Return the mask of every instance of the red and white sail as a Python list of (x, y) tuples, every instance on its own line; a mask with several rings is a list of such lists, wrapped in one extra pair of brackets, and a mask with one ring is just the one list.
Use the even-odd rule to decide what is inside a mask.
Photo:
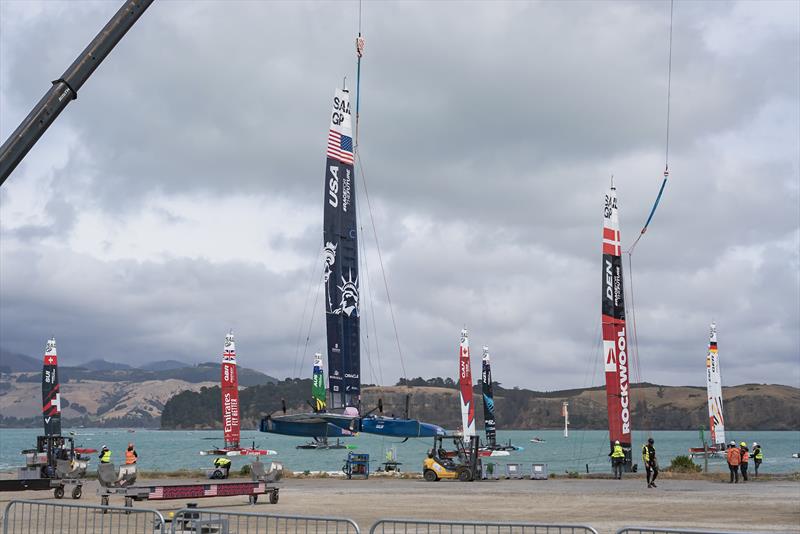
[(713, 444), (722, 445), (724, 450), (725, 438), (720, 365), (717, 347), (717, 338), (716, 325), (712, 321), (710, 329), (710, 339), (706, 363), (707, 369), (707, 385), (709, 420), (709, 426)]
[(42, 410), (44, 429), (44, 434), (48, 436), (57, 436), (61, 435), (61, 415), (60, 388), (58, 376), (58, 365), (56, 345), (54, 338), (47, 341), (43, 359), (42, 382)]
[(231, 331), (225, 338), (222, 360), (221, 377), (222, 417), (225, 449), (238, 449), (240, 440), (240, 422), (237, 368), (234, 336)]
[(618, 440), (626, 454), (626, 460), (630, 462), (631, 436), (631, 417), (629, 359), (623, 289), (623, 280), (621, 254), (621, 244), (617, 206), (616, 188), (612, 185), (605, 197), (602, 255), (603, 260), (602, 275), (602, 318), (603, 354), (605, 371), (610, 445), (613, 451), (614, 442)]
[(469, 347), (468, 331), (464, 328), (461, 332), (461, 338), (459, 360), (459, 382), (463, 435), (465, 439), (475, 435), (476, 434), (475, 423), (475, 409), (473, 399), (473, 385), (471, 371), (471, 365)]

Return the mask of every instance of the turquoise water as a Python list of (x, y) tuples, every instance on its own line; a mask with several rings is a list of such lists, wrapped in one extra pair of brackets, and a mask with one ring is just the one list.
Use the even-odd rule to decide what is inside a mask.
[[(64, 429), (65, 434), (71, 430), (75, 433), (76, 445), (98, 449), (107, 444), (113, 452), (113, 461), (118, 464), (124, 457), (124, 451), (129, 441), (135, 442), (141, 469), (170, 471), (185, 468), (209, 467), (214, 458), (199, 455), (199, 451), (221, 446), (221, 431), (178, 431), (107, 429)], [(551, 473), (563, 473), (569, 470), (584, 472), (588, 463), (590, 472), (609, 472), (607, 431), (573, 431), (566, 440), (560, 430), (538, 431), (507, 431), (498, 433), (498, 441), (504, 443), (510, 438), (513, 444), (524, 446), (524, 451), (512, 452), (510, 456), (490, 459), (499, 463), (546, 463)], [(341, 468), (348, 450), (298, 450), (294, 447), (306, 441), (302, 438), (265, 434), (255, 431), (243, 431), (242, 443), (250, 446), (254, 440), (257, 447), (276, 450), (279, 455), (271, 457), (283, 461), (286, 467), (294, 471), (313, 470), (337, 471)], [(792, 453), (800, 452), (800, 431), (750, 431), (744, 432), (726, 432), (728, 440), (759, 442), (764, 447), (765, 459), (760, 471), (771, 473), (800, 472), (800, 460), (791, 458)], [(432, 444), (432, 439), (410, 439), (402, 444), (401, 440), (363, 434), (344, 442), (355, 446), (358, 452), (370, 454), (374, 470), (383, 459), (388, 448), (395, 447), (403, 471), (420, 471), (423, 458)], [(634, 460), (640, 460), (638, 453), (643, 440), (652, 434), (662, 468), (668, 465), (672, 457), (686, 453), (688, 447), (699, 445), (698, 433), (694, 431), (655, 431), (651, 433), (634, 433)], [(0, 429), (0, 470), (8, 470), (25, 463), (20, 450), (34, 446), (39, 429)], [(712, 460), (708, 461), (710, 470), (719, 471), (727, 470), (724, 460)], [(244, 458), (233, 458), (235, 468), (250, 461)], [(544, 439), (544, 443), (529, 443), (534, 436)]]

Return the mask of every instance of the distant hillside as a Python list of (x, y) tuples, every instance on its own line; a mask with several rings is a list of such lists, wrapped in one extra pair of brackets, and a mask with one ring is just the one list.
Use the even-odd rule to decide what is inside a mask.
[[(71, 381), (92, 380), (104, 382), (141, 382), (174, 379), (191, 383), (210, 382), (218, 383), (220, 379), (220, 362), (206, 362), (194, 366), (154, 371), (134, 368), (122, 369), (96, 370), (79, 367), (72, 367), (60, 366), (61, 382)], [(239, 367), (238, 372), (240, 386), (253, 386), (277, 381), (273, 377), (249, 368)], [(20, 373), (14, 376), (17, 382), (32, 382), (39, 383), (41, 379), (40, 368), (34, 373)]]
[(144, 370), (159, 371), (169, 370), (190, 367), (187, 363), (175, 360), (165, 360), (161, 361), (157, 361), (144, 364), (139, 366), (139, 368)]
[(0, 373), (26, 372), (29, 371), (41, 370), (42, 362), (40, 359), (33, 358), (22, 354), (11, 352), (4, 349), (0, 349)]
[(110, 371), (131, 369), (132, 366), (122, 363), (110, 362), (103, 359), (95, 359), (79, 365), (77, 367), (86, 369), (92, 371)]
[[(497, 427), (509, 429), (556, 429), (562, 427), (561, 402), (569, 400), (571, 429), (602, 429), (607, 427), (605, 392), (601, 387), (547, 392), (495, 387)], [(800, 430), (800, 390), (789, 386), (746, 384), (723, 388), (728, 427), (737, 430)], [(633, 386), (632, 394), (634, 427), (655, 430), (695, 430), (708, 424), (705, 388), (662, 386), (651, 384)], [(411, 416), (452, 429), (460, 427), (458, 391), (444, 380), (445, 386), (385, 387), (366, 386), (362, 388), (362, 407), (372, 409), (382, 397), (385, 414), (402, 416), (406, 393), (412, 392)], [(262, 415), (281, 410), (281, 399), (286, 399), (288, 413), (306, 412), (311, 379), (288, 379), (283, 381), (244, 389), (239, 393), (243, 426), (255, 428)], [(162, 414), (162, 428), (220, 428), (219, 388), (215, 387), (180, 393), (167, 401)], [(475, 411), (482, 426), (482, 405)], [(475, 398), (480, 399), (478, 387)]]
[[(207, 388), (220, 384), (220, 363), (205, 363), (196, 366), (154, 371), (141, 369), (93, 370), (75, 367), (60, 367), (62, 413), (65, 426), (84, 426), (158, 427), (163, 409), (168, 400), (181, 391)], [(40, 426), (41, 400), (41, 364), (37, 362), (37, 370), (32, 372), (4, 374), (0, 380), (0, 426)], [(239, 367), (239, 382), (244, 386), (264, 385), (276, 379), (258, 371)]]

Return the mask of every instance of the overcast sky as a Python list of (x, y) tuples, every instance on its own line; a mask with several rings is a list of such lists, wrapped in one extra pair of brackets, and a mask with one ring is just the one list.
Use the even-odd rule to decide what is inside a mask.
[[(354, 86), (357, 2), (169, 2), (156, 2), (107, 58), (0, 190), (0, 347), (38, 357), (48, 336), (56, 335), (62, 365), (100, 358), (134, 364), (170, 357), (193, 362), (219, 359), (227, 330), (236, 333), (240, 364), (278, 376), (310, 376), (313, 351), (325, 352), (323, 303), (319, 291), (324, 159), (331, 96), (344, 77)], [(402, 352), (398, 350), (362, 182), (358, 182), (361, 236), (366, 252), (361, 278), (364, 382), (391, 383), (403, 376), (456, 376), (460, 329), (470, 329), (474, 373), (479, 374), (480, 345), (491, 346), (495, 379), (505, 385), (549, 389), (602, 384), (599, 347), (603, 197), (613, 173), (618, 192), (623, 244), (628, 248), (642, 227), (660, 185), (665, 162), (669, 2), (365, 2), (362, 10), (366, 50), (362, 64), (360, 151)], [(762, 382), (800, 386), (800, 2), (682, 2), (674, 5), (669, 183), (653, 222), (632, 256), (640, 380), (676, 385), (704, 385), (709, 322), (717, 321), (724, 384)], [(121, 2), (18, 2), (0, 1), (0, 137), (4, 140), (115, 12)]]

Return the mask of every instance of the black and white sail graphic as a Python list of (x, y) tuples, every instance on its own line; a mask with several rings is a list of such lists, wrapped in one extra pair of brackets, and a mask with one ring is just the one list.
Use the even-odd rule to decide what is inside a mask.
[(329, 379), (332, 408), (353, 406), (358, 407), (360, 394), (359, 303), (359, 281), (353, 145), (349, 91), (337, 89), (334, 96), (328, 137), (324, 193), (324, 273)]
[(493, 393), (491, 369), (490, 357), (488, 347), (483, 346), (482, 371), (482, 391), (484, 411), (484, 419), (486, 438), (489, 447), (494, 447), (496, 444), (496, 426)]

